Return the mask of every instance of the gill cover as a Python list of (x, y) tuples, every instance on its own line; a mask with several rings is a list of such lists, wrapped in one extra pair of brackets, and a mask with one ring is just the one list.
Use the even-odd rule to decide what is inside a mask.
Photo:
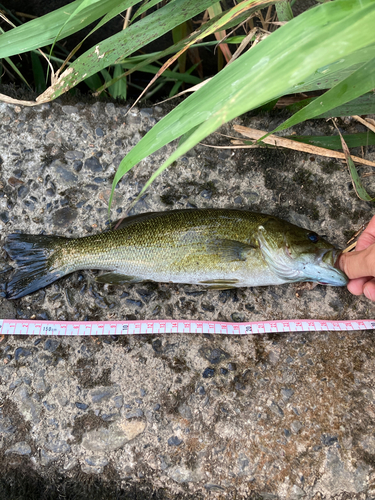
[[(340, 251), (314, 233), (289, 224), (283, 228), (277, 228), (278, 220), (274, 219), (258, 227), (258, 241), (262, 255), (270, 268), (278, 277), (286, 282), (302, 282), (307, 281), (336, 286), (345, 286), (348, 281), (347, 276), (334, 266)], [(272, 228), (265, 228), (269, 224)]]

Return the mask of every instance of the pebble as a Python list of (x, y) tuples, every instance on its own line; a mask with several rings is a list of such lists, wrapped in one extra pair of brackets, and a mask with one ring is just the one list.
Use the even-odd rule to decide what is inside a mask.
[(66, 168), (61, 164), (56, 161), (54, 165), (53, 166), (55, 174), (59, 180), (60, 182), (64, 184), (66, 188), (68, 187), (72, 187), (76, 185), (78, 181), (78, 177), (71, 171)]
[(126, 299), (126, 302), (133, 306), (140, 307), (144, 306), (143, 305), (141, 301), (139, 301), (131, 299)]
[(80, 151), (72, 150), (74, 151), (67, 151), (64, 156), (65, 156), (65, 159), (70, 160), (80, 160), (84, 158), (84, 153)]
[(75, 160), (73, 163), (73, 167), (74, 171), (78, 173), (79, 172), (81, 171), (83, 166), (83, 162), (79, 160)]
[(45, 443), (45, 447), (47, 450), (57, 454), (66, 453), (70, 452), (71, 449), (69, 444), (64, 440), (53, 439), (55, 440)]
[(296, 434), (302, 429), (303, 425), (300, 421), (293, 421), (291, 424), (291, 429), (294, 434)]
[(18, 188), (17, 192), (17, 196), (22, 199), (23, 198), (29, 193), (29, 187), (26, 185), (22, 185)]
[(102, 427), (88, 432), (83, 436), (82, 445), (85, 449), (95, 452), (106, 452), (113, 451), (122, 447), (128, 442), (134, 439), (144, 432), (146, 424), (141, 420), (123, 420), (110, 425), (107, 429)]
[(333, 436), (328, 434), (323, 434), (321, 437), (321, 441), (324, 446), (330, 446), (338, 442), (338, 440), (337, 436)]
[(209, 367), (205, 369), (202, 375), (203, 378), (210, 378), (214, 377), (215, 371), (213, 368), (209, 368)]
[(200, 354), (212, 364), (218, 364), (225, 359), (229, 358), (230, 356), (228, 353), (223, 350), (219, 348), (216, 348), (206, 347), (199, 350)]
[(4, 224), (8, 223), (10, 219), (9, 214), (9, 212), (7, 211), (3, 211), (5, 212), (0, 213), (0, 219)]
[(39, 404), (31, 398), (27, 389), (23, 386), (19, 386), (15, 392), (19, 406), (19, 411), (24, 417), (27, 421), (31, 421), (35, 424), (39, 423), (40, 419), (41, 408)]
[(182, 440), (177, 437), (179, 436), (171, 436), (168, 440), (167, 442), (169, 446), (180, 446), (183, 442)]
[(78, 409), (82, 410), (86, 410), (88, 407), (88, 405), (84, 403), (78, 402), (76, 402), (75, 405)]
[(27, 442), (23, 441), (22, 442), (18, 442), (16, 443), (5, 451), (5, 454), (11, 454), (11, 453), (19, 455), (27, 455), (31, 454), (31, 448)]
[(10, 177), (8, 180), (8, 184), (13, 187), (19, 186), (24, 184), (25, 183), (18, 178), (14, 177)]
[(231, 316), (232, 320), (235, 322), (244, 322), (245, 320), (245, 315), (242, 313), (234, 312)]
[(78, 213), (77, 210), (69, 207), (65, 207), (58, 210), (57, 210), (53, 213), (52, 220), (53, 225), (59, 228), (69, 228), (74, 221), (77, 217)]
[(96, 157), (87, 158), (84, 164), (86, 169), (90, 170), (95, 173), (103, 171), (103, 168), (101, 164), (97, 158)]
[(14, 353), (14, 357), (16, 361), (20, 361), (18, 360), (22, 357), (27, 357), (32, 355), (32, 353), (30, 350), (20, 347), (18, 347), (15, 351)]
[(124, 396), (121, 395), (113, 397), (113, 400), (116, 408), (121, 408), (123, 405), (123, 397)]
[(138, 418), (143, 417), (144, 413), (141, 409), (135, 409), (137, 410), (126, 413), (125, 418), (127, 419)]
[(295, 392), (291, 389), (283, 388), (282, 390), (281, 388), (281, 393), (284, 400), (289, 400), (291, 398), (294, 393)]
[(69, 115), (70, 114), (78, 114), (78, 108), (76, 106), (66, 105), (64, 106), (62, 106), (62, 110), (65, 114)]
[(91, 456), (86, 458), (85, 457), (85, 461), (88, 465), (96, 467), (103, 467), (107, 465), (108, 464), (108, 460), (104, 457), (100, 456)]
[(56, 351), (60, 344), (60, 343), (58, 340), (49, 338), (51, 339), (49, 339), (46, 340), (43, 347), (44, 349), (45, 350), (52, 353)]
[(98, 403), (102, 401), (107, 400), (113, 396), (114, 396), (117, 391), (117, 388), (113, 386), (109, 386), (107, 387), (98, 387), (90, 391), (90, 394), (92, 403)]
[(283, 411), (277, 403), (273, 402), (272, 402), (270, 406), (270, 410), (274, 413), (280, 416), (284, 416), (284, 412)]

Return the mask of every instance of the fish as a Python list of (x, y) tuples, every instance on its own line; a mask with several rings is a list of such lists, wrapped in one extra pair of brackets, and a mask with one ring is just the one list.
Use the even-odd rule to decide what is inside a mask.
[(62, 277), (78, 270), (93, 269), (106, 271), (96, 277), (96, 282), (122, 285), (145, 281), (192, 284), (200, 285), (213, 289), (224, 289), (273, 285), (300, 282), (312, 282), (334, 286), (345, 286), (349, 279), (335, 265), (341, 252), (314, 232), (301, 228), (274, 216), (242, 210), (241, 209), (185, 209), (141, 214), (124, 218), (117, 229), (79, 238), (13, 233), (6, 238), (4, 249), (17, 266), (6, 287), (6, 298), (17, 299), (45, 287)]

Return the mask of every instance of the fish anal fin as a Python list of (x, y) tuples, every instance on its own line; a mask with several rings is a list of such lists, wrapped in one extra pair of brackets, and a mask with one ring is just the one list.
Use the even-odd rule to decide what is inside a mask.
[(226, 280), (211, 280), (203, 281), (199, 282), (199, 284), (204, 285), (206, 288), (219, 290), (224, 290), (234, 288), (238, 287), (237, 286), (238, 280), (236, 279), (230, 279)]
[(137, 283), (145, 280), (142, 279), (134, 276), (124, 275), (119, 273), (113, 272), (112, 272), (100, 275), (95, 278), (95, 281), (99, 283), (106, 283), (118, 285), (124, 284)]

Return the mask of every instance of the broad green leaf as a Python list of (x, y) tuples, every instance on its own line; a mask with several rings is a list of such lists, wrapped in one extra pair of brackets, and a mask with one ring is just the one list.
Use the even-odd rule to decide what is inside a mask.
[[(106, 15), (110, 11), (118, 6), (118, 0), (99, 0), (95, 3), (89, 5), (79, 13), (77, 17), (71, 18), (71, 14), (81, 5), (82, 0), (77, 0), (46, 15), (28, 22), (22, 25), (8, 31), (4, 34), (0, 35), (0, 58), (22, 53), (52, 44), (57, 36), (57, 40), (64, 38), (82, 29), (99, 18)], [(136, 4), (138, 0), (130, 0), (125, 3), (129, 6)], [(64, 31), (58, 35), (61, 29), (65, 24)]]
[[(332, 109), (355, 99), (373, 89), (375, 84), (375, 58), (372, 58), (348, 77), (328, 91), (323, 95), (316, 98), (309, 104), (279, 126), (273, 131), (283, 130), (301, 122), (315, 117), (328, 112)], [(368, 51), (369, 57), (373, 56), (372, 48)]]
[(372, 91), (361, 96), (355, 99), (345, 103), (328, 111), (317, 116), (317, 118), (325, 118), (343, 116), (348, 116), (370, 114), (375, 114), (375, 93)]
[[(286, 136), (288, 139), (309, 144), (320, 147), (335, 150), (341, 150), (342, 146), (341, 141), (339, 136), (300, 136), (292, 135), (290, 136)], [(350, 134), (342, 135), (348, 147), (349, 148), (353, 148), (363, 146), (375, 145), (375, 133), (369, 131), (365, 133)]]
[[(357, 98), (330, 110), (315, 117), (316, 118), (324, 118), (370, 114), (375, 114), (375, 92), (369, 92)], [(295, 113), (309, 104), (314, 101), (315, 98), (308, 98), (283, 108)]]
[(149, 9), (151, 9), (151, 8), (161, 2), (159, 1), (161, 0), (152, 0), (148, 1), (145, 1), (142, 5), (136, 12), (132, 18), (131, 22), (134, 22), (134, 20)]
[(375, 52), (375, 46), (373, 43), (372, 46), (362, 48), (359, 50), (345, 56), (330, 64), (321, 67), (303, 81), (290, 88), (287, 93), (291, 94), (332, 88), (332, 87), (352, 74), (356, 70), (361, 67), (363, 63), (367, 62), (369, 58), (369, 50)]
[(180, 156), (224, 123), (281, 95), (299, 82), (303, 81), (320, 68), (334, 62), (375, 42), (375, 3), (371, 0), (337, 0), (313, 8), (290, 21), (236, 60), (184, 101), (152, 128), (128, 154), (121, 163), (114, 179), (113, 189), (122, 176), (141, 160), (168, 143), (184, 134), (194, 127), (198, 127), (177, 149), (171, 156), (153, 175), (142, 191), (142, 195), (152, 180)]

